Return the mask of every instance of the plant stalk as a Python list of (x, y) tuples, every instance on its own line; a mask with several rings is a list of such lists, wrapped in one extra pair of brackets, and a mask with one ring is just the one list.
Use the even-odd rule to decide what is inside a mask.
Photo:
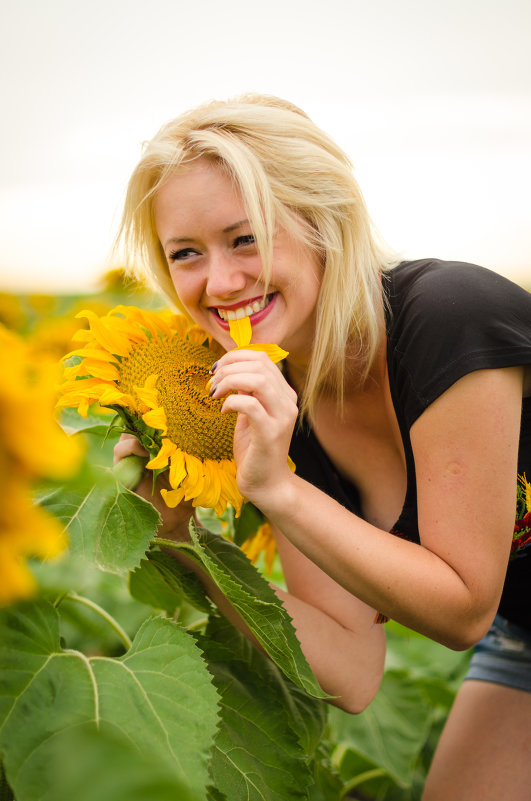
[(386, 770), (381, 768), (376, 768), (364, 772), (355, 777), (351, 780), (343, 787), (340, 798), (343, 799), (354, 789), (363, 783), (375, 778), (386, 775)]
[(62, 600), (70, 600), (85, 606), (93, 611), (105, 620), (114, 631), (121, 641), (127, 650), (129, 650), (132, 644), (131, 640), (125, 631), (119, 624), (107, 611), (91, 600), (74, 592), (68, 592)]

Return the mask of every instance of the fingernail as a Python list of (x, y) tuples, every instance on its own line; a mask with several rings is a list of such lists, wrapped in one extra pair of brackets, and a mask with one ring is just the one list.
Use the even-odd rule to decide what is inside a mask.
[(213, 377), (209, 378), (206, 384), (206, 390), (209, 391), (212, 383), (212, 378)]
[(209, 391), (209, 395), (211, 398), (216, 391), (217, 387), (215, 386), (213, 386)]
[(210, 369), (210, 374), (213, 374), (215, 371), (217, 367), (218, 363), (218, 361), (215, 361)]

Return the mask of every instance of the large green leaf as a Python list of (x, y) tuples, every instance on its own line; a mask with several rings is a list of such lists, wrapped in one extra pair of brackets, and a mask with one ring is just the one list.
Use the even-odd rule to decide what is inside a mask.
[[(230, 801), (299, 801), (308, 799), (308, 790), (314, 779), (308, 765), (312, 756), (303, 746), (298, 730), (301, 726), (298, 708), (291, 698), (291, 692), (301, 693), (264, 655), (254, 648), (229, 624), (214, 619), (210, 622), (206, 635), (201, 641), (216, 686), (221, 696), (221, 723), (215, 743), (211, 766), (212, 779), (217, 790), (225, 794)], [(323, 723), (322, 702), (306, 697), (309, 702), (308, 715), (313, 717), (313, 725), (322, 734)], [(314, 738), (305, 737), (307, 745)], [(306, 731), (312, 724), (305, 722)]]
[(75, 408), (65, 407), (61, 409), (59, 421), (64, 430), (70, 434), (81, 432), (99, 432), (100, 427), (104, 434), (111, 424), (116, 416), (115, 412), (110, 413), (102, 410), (97, 411), (97, 406), (92, 406), (89, 410), (85, 418), (81, 416)]
[(52, 801), (197, 801), (200, 797), (190, 787), (189, 782), (178, 777), (163, 756), (152, 750), (148, 753), (139, 750), (135, 744), (109, 724), (101, 723), (98, 727), (91, 723), (64, 731), (56, 736), (52, 757), (44, 766), (43, 788), (54, 788), (45, 796)]
[(138, 567), (129, 575), (129, 586), (131, 594), (134, 598), (157, 609), (164, 610), (172, 615), (184, 599), (193, 606), (206, 614), (210, 613), (213, 608), (198, 578), (166, 553), (158, 551), (148, 552)]
[(49, 775), (48, 764), (58, 756), (56, 746), (67, 732), (91, 722), (113, 728), (122, 740), (128, 741), (149, 760), (153, 755), (154, 764), (164, 760), (170, 773), (200, 799), (205, 799), (208, 780), (208, 758), (217, 725), (217, 695), (199, 649), (191, 636), (170, 620), (159, 618), (150, 619), (142, 625), (129, 651), (120, 658), (88, 657), (77, 651), (63, 650), (60, 645), (58, 615), (48, 603), (40, 601), (5, 610), (0, 616), (0, 752), (3, 756), (7, 777), (18, 801), (55, 801), (54, 786), (44, 788), (42, 783)]
[(342, 747), (350, 748), (364, 756), (377, 766), (384, 769), (401, 787), (410, 787), (420, 752), (427, 738), (435, 712), (426, 702), (426, 696), (406, 672), (389, 670), (385, 674), (380, 688), (374, 700), (364, 712), (356, 716), (350, 715), (336, 708), (330, 709), (330, 718), (335, 738)]
[(282, 705), (289, 719), (290, 726), (297, 736), (300, 744), (306, 754), (311, 756), (322, 743), (323, 734), (327, 721), (328, 704), (309, 695), (286, 677), (276, 665), (259, 650), (252, 645), (241, 633), (223, 617), (211, 617), (204, 637), (199, 640), (208, 660), (216, 662), (243, 662), (257, 679), (266, 694), (270, 690), (272, 695), (282, 695)]
[(237, 546), (220, 536), (195, 526), (193, 521), (190, 526), (192, 542), (174, 543), (173, 547), (182, 550), (206, 571), (240, 615), (270, 657), (295, 684), (317, 699), (329, 697), (320, 688), (303, 654), (289, 616), (271, 587)]
[[(125, 487), (116, 471), (100, 467), (94, 484), (87, 490), (73, 486), (56, 489), (41, 498), (41, 504), (64, 524), (69, 536), (72, 554), (83, 556), (96, 563), (101, 569), (124, 575), (139, 565), (160, 523), (160, 517), (153, 505)], [(119, 465), (122, 472), (132, 464)]]

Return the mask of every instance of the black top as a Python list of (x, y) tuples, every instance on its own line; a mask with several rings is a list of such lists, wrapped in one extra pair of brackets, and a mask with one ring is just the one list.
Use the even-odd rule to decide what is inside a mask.
[[(432, 402), (461, 377), (476, 370), (531, 364), (531, 294), (498, 274), (475, 265), (426, 259), (412, 262), (402, 262), (384, 278), (384, 293), (388, 302), (386, 314), (388, 371), (392, 398), (402, 436), (407, 468), (407, 493), (402, 511), (391, 532), (419, 543), (415, 467), (409, 433), (412, 424)], [(518, 467), (518, 475), (514, 477), (517, 491), (515, 535), (499, 612), (509, 620), (531, 630), (531, 397), (523, 401)], [(357, 515), (361, 515), (359, 492), (352, 483), (340, 475), (316, 438), (307, 421), (293, 435), (290, 451), (299, 475), (321, 489)]]

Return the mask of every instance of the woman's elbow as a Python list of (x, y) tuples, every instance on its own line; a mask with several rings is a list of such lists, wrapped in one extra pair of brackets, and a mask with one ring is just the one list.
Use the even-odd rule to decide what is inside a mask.
[(383, 675), (383, 670), (363, 679), (365, 680), (350, 687), (342, 694), (330, 699), (330, 703), (338, 707), (347, 713), (357, 715), (365, 711), (370, 704), (374, 699), (380, 687)]
[(472, 648), (484, 637), (491, 627), (495, 613), (490, 612), (487, 614), (483, 614), (472, 619), (461, 618), (456, 624), (452, 631), (448, 633), (446, 637), (440, 639), (439, 641), (448, 648), (455, 651), (466, 651)]

